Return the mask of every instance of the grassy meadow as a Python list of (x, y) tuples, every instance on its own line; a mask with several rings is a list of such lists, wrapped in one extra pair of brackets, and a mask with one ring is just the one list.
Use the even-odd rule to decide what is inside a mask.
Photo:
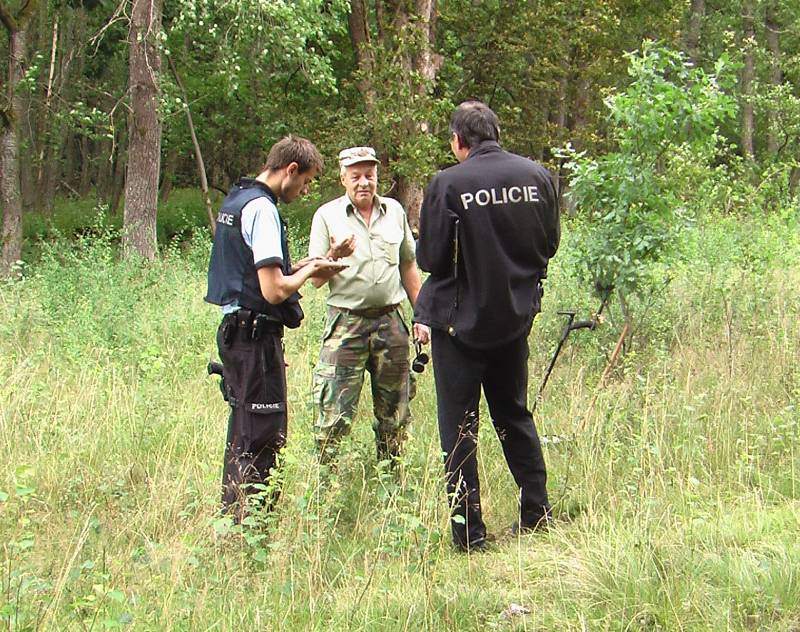
[[(482, 495), (487, 526), (500, 537), (492, 553), (466, 556), (451, 549), (430, 367), (419, 379), (413, 429), (398, 478), (375, 463), (368, 388), (334, 476), (321, 476), (311, 437), (311, 376), (322, 326), (325, 291), (305, 287), (305, 325), (286, 335), (290, 408), (290, 430), (280, 504), (271, 515), (255, 515), (244, 528), (233, 528), (217, 512), (227, 408), (204, 366), (215, 354), (218, 311), (203, 302), (209, 242), (205, 235), (170, 244), (155, 264), (120, 262), (112, 232), (99, 225), (70, 240), (50, 236), (36, 245), (36, 258), (0, 290), (0, 630), (493, 630), (634, 631), (727, 630), (800, 631), (800, 231), (796, 216), (766, 220), (721, 216), (692, 228), (664, 268), (653, 271), (652, 289), (631, 302), (636, 324), (631, 343), (601, 390), (596, 388), (623, 324), (615, 302), (597, 332), (575, 331), (560, 358), (536, 415), (549, 468), (549, 488), (558, 523), (546, 534), (516, 537), (502, 533), (515, 519), (516, 491), (485, 409), (480, 440)], [(587, 318), (598, 302), (571, 274), (588, 228), (567, 221), (562, 249), (552, 264), (541, 315), (531, 331), (530, 392), (535, 393), (564, 323), (558, 309), (575, 308)]]

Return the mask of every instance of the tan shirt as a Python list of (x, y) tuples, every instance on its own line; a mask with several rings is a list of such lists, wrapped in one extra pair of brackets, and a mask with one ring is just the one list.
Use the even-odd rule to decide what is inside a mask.
[(415, 243), (403, 208), (399, 202), (391, 198), (375, 196), (375, 204), (369, 227), (346, 195), (326, 203), (317, 210), (312, 221), (309, 248), (309, 256), (324, 256), (329, 248), (331, 235), (338, 241), (355, 234), (355, 251), (351, 256), (341, 260), (350, 266), (329, 280), (330, 293), (327, 301), (329, 305), (350, 309), (363, 309), (401, 303), (407, 297), (401, 283), (399, 264), (415, 260)]

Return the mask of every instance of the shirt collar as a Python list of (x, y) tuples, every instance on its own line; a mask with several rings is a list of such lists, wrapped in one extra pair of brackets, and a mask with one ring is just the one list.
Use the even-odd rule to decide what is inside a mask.
[(238, 184), (239, 188), (258, 188), (263, 190), (271, 200), (273, 204), (277, 205), (278, 200), (277, 196), (271, 188), (266, 184), (254, 178), (245, 177), (241, 177)]
[[(383, 215), (387, 209), (386, 204), (382, 200), (379, 195), (376, 194), (374, 197), (373, 206), (373, 210), (378, 210), (379, 213)], [(346, 214), (351, 214), (355, 212), (355, 207), (351, 200), (346, 193), (342, 198), (345, 204), (345, 210)]]
[(490, 140), (486, 140), (481, 142), (475, 147), (471, 149), (467, 158), (468, 159), (472, 158), (475, 156), (481, 155), (493, 152), (502, 151), (502, 149), (497, 141)]

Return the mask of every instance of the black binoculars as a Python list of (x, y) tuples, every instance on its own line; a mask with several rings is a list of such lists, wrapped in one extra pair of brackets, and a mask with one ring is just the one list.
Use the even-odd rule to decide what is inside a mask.
[(422, 344), (418, 341), (414, 341), (415, 350), (416, 354), (411, 365), (412, 370), (417, 373), (422, 373), (429, 361), (429, 355), (422, 350)]

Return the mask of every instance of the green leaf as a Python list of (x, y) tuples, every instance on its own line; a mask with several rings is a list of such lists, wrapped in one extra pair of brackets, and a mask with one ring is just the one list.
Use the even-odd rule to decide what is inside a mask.
[(125, 600), (125, 595), (122, 591), (116, 590), (112, 590), (107, 592), (107, 597), (113, 601), (117, 603), (123, 603)]
[(262, 548), (257, 548), (253, 553), (253, 559), (258, 562), (262, 563), (266, 562), (268, 558), (267, 551)]
[(224, 536), (229, 534), (232, 530), (233, 524), (231, 517), (227, 516), (222, 516), (213, 521), (213, 528), (215, 532), (219, 535)]

